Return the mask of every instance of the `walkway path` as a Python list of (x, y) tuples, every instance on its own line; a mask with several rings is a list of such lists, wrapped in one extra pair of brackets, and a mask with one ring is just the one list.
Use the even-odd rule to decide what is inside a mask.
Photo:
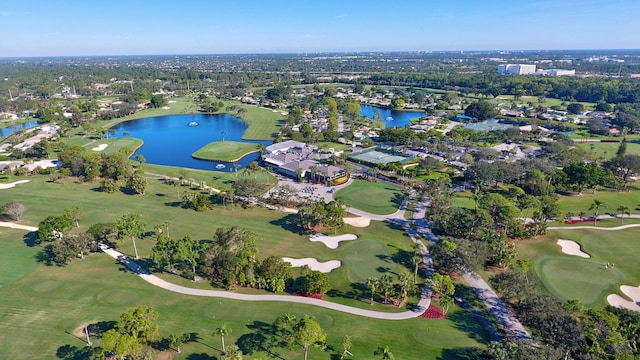
[(18, 224), (10, 222), (0, 222), (0, 227), (5, 227), (29, 231), (38, 231), (38, 229), (39, 228), (30, 226)]
[(244, 301), (267, 301), (296, 303), (316, 306), (360, 316), (378, 319), (391, 320), (402, 320), (414, 318), (419, 316), (427, 309), (430, 304), (429, 298), (422, 298), (415, 310), (396, 313), (388, 313), (362, 309), (318, 299), (286, 295), (256, 295), (242, 294), (225, 291), (215, 290), (196, 289), (173, 284), (151, 274), (132, 260), (121, 253), (105, 246), (100, 247), (106, 253), (125, 265), (143, 279), (151, 284), (173, 292), (189, 295), (222, 298)]

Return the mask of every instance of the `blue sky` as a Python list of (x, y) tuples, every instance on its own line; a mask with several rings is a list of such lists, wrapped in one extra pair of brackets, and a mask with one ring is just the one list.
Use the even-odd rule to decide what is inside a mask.
[(402, 0), (225, 0), (183, 0), (179, 1), (141, 0), (0, 0), (0, 23), (3, 28), (0, 44), (0, 57), (97, 55), (251, 53), (296, 52), (471, 50), (604, 49), (640, 49), (640, 1), (636, 0)]

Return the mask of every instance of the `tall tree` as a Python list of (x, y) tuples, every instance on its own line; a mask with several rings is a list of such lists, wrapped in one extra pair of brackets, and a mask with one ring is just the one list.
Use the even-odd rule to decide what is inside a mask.
[(223, 323), (217, 328), (216, 328), (213, 335), (215, 336), (219, 336), (221, 337), (222, 349), (223, 353), (226, 353), (225, 342), (225, 336), (231, 334), (232, 330), (228, 325), (227, 323)]
[(79, 227), (79, 220), (83, 217), (83, 213), (81, 208), (77, 205), (75, 205), (69, 208), (65, 208), (64, 211), (65, 217), (74, 222), (76, 227)]
[(592, 203), (589, 208), (589, 211), (594, 211), (594, 224), (598, 223), (597, 222), (598, 215), (601, 208), (604, 208), (605, 204), (604, 202), (598, 199), (594, 199)]
[(304, 351), (304, 359), (307, 360), (308, 351), (310, 346), (323, 346), (327, 336), (321, 326), (311, 317), (305, 314), (304, 318), (299, 321), (294, 328), (294, 332), (296, 340), (302, 347)]
[(180, 260), (188, 262), (191, 268), (193, 275), (193, 280), (195, 281), (197, 277), (196, 268), (202, 251), (202, 247), (198, 241), (192, 239), (191, 235), (187, 235), (176, 243), (176, 258)]
[(619, 212), (621, 224), (623, 222), (624, 216), (625, 215), (631, 216), (630, 215), (630, 211), (629, 207), (624, 205), (620, 205), (617, 209), (618, 214)]
[(370, 298), (370, 305), (373, 305), (375, 295), (379, 289), (379, 279), (370, 278), (366, 280), (366, 285), (370, 292), (371, 297)]
[(117, 234), (116, 236), (119, 240), (125, 236), (129, 236), (132, 242), (134, 249), (135, 255), (135, 259), (139, 259), (139, 256), (135, 240), (143, 234), (146, 224), (142, 222), (141, 216), (138, 214), (132, 213), (128, 213), (119, 218), (116, 222), (116, 230)]

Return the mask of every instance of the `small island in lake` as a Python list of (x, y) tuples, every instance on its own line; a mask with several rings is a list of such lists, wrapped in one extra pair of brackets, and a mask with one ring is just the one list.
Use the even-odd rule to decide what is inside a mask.
[(199, 149), (192, 154), (192, 157), (196, 159), (212, 161), (231, 162), (237, 162), (245, 156), (260, 150), (261, 145), (256, 143), (228, 141), (222, 141), (220, 142), (212, 142)]

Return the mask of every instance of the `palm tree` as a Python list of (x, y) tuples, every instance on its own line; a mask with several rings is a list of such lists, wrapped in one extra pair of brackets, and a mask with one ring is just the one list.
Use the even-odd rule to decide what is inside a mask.
[(223, 356), (220, 358), (223, 360), (242, 360), (243, 358), (243, 354), (239, 347), (236, 345), (230, 345), (230, 346)]
[(370, 291), (371, 296), (370, 301), (370, 305), (373, 305), (375, 293), (376, 293), (379, 287), (379, 280), (377, 279), (370, 278), (366, 280), (366, 285), (367, 287)]
[(388, 300), (389, 294), (393, 288), (393, 280), (390, 274), (384, 274), (378, 281), (379, 286), (381, 293), (382, 291), (384, 305), (385, 304), (387, 304)]
[(213, 335), (217, 335), (221, 336), (222, 347), (223, 353), (226, 353), (224, 337), (232, 332), (232, 329), (225, 323), (221, 323), (220, 327), (216, 328)]
[(414, 253), (412, 257), (412, 262), (414, 265), (414, 284), (417, 283), (417, 278), (418, 270), (420, 265), (424, 260), (424, 256), (422, 252), (422, 244), (420, 243), (414, 243), (412, 247), (414, 251)]
[(235, 172), (236, 177), (237, 179), (237, 174), (238, 168), (241, 166), (237, 163), (234, 163), (233, 166), (233, 168)]
[(594, 199), (593, 202), (589, 208), (590, 212), (592, 210), (594, 210), (594, 225), (597, 221), (598, 214), (599, 212), (599, 210), (602, 206), (604, 209), (604, 202), (600, 200), (596, 199)]
[(623, 224), (623, 219), (625, 214), (629, 216), (630, 216), (630, 208), (624, 205), (621, 205), (616, 209), (620, 215), (621, 224), (622, 222)]

